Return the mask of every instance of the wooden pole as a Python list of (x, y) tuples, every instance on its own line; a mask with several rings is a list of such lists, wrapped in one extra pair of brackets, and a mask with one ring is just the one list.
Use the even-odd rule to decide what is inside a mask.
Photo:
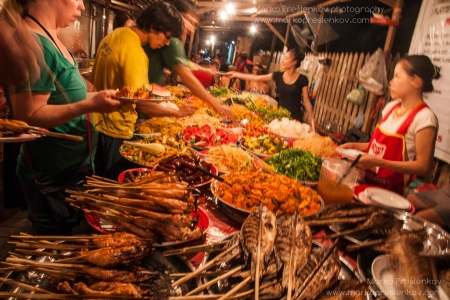
[(291, 26), (291, 25), (290, 21), (287, 25), (287, 31), (286, 29), (285, 39), (284, 46), (286, 49), (287, 50), (288, 45), (289, 47), (288, 43)]
[(268, 71), (270, 67), (270, 65), (272, 62), (274, 54), (275, 47), (277, 39), (277, 37), (274, 33), (272, 37), (272, 41), (271, 45), (269, 58), (267, 68)]
[(272, 31), (283, 43), (284, 44), (286, 44), (284, 37), (280, 34), (276, 28), (268, 21), (265, 21), (265, 23)]
[(200, 33), (200, 29), (198, 29), (196, 33), (195, 42), (195, 44), (194, 53), (197, 54), (199, 50), (199, 41)]
[(110, 4), (111, 0), (105, 0), (105, 15), (104, 22), (105, 20), (104, 27), (104, 33), (103, 37), (105, 37), (108, 33), (109, 24), (110, 10)]
[(188, 51), (187, 58), (189, 59), (191, 58), (193, 42), (195, 34), (196, 34), (196, 30), (194, 30), (190, 32), (190, 37)]

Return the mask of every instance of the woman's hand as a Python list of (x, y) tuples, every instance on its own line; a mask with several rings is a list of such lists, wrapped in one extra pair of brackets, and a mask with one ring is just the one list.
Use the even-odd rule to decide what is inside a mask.
[(354, 149), (359, 151), (366, 152), (368, 145), (368, 143), (346, 143), (341, 145), (340, 144), (339, 148), (344, 149)]
[(358, 167), (362, 169), (370, 169), (376, 167), (382, 167), (384, 164), (384, 160), (374, 155), (370, 154), (365, 154), (363, 155), (362, 155), (357, 164), (357, 168)]
[(228, 72), (224, 75), (226, 76), (230, 78), (230, 79), (237, 78), (239, 77), (235, 76), (239, 73), (237, 72), (231, 71), (233, 72)]
[(195, 108), (192, 103), (185, 102), (185, 103), (180, 109), (177, 114), (178, 117), (183, 118), (181, 117), (186, 117), (191, 115), (195, 112)]

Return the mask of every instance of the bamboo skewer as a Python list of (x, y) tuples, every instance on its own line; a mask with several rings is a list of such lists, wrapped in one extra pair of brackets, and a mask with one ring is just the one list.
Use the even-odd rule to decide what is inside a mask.
[(105, 237), (108, 235), (102, 235), (98, 234), (100, 235), (86, 236), (28, 236), (16, 235), (12, 235), (11, 238), (16, 239), (38, 240), (60, 240), (69, 241), (67, 240), (73, 241), (84, 242), (88, 242), (93, 239)]
[(91, 245), (74, 245), (56, 244), (36, 243), (27, 243), (8, 241), (7, 244), (11, 244), (16, 246), (18, 248), (32, 248), (30, 249), (42, 248), (56, 250), (65, 250), (69, 251), (72, 250), (76, 250), (86, 248), (95, 248), (95, 246)]
[[(224, 295), (221, 297), (217, 299), (219, 300), (223, 300), (228, 299), (228, 297), (232, 295), (236, 292), (238, 291), (249, 282), (251, 281), (251, 276), (249, 276)], [(255, 287), (255, 295), (259, 294), (259, 289), (257, 293), (256, 289)]]
[[(0, 299), (5, 299), (11, 297), (19, 299), (105, 299), (109, 300), (116, 299), (124, 299), (129, 300), (131, 296), (127, 295), (102, 295), (98, 294), (98, 295), (93, 294), (87, 295), (63, 294), (36, 293), (34, 294), (26, 293), (28, 294), (20, 293), (4, 292), (0, 292)], [(153, 296), (149, 297), (144, 297), (138, 298), (144, 300), (156, 300)]]
[(13, 251), (16, 252), (20, 253), (24, 255), (41, 256), (47, 256), (55, 258), (56, 257), (68, 257), (68, 255), (57, 254), (52, 252), (47, 252), (34, 250), (16, 249)]
[[(259, 300), (259, 293), (260, 273), (260, 267), (261, 269), (260, 262), (261, 252), (262, 232), (263, 223), (262, 216), (262, 204), (260, 204), (259, 211), (260, 211), (259, 216), (258, 230), (257, 249), (257, 258), (255, 280), (255, 292), (254, 296), (255, 300)], [(254, 259), (253, 256), (252, 259)]]
[(222, 275), (215, 278), (199, 286), (193, 290), (187, 293), (186, 296), (194, 295), (203, 290), (207, 288), (217, 282), (224, 279), (229, 277), (237, 272), (242, 270), (245, 266), (243, 265), (235, 268)]
[(7, 258), (6, 261), (8, 262), (17, 263), (21, 263), (27, 265), (55, 268), (63, 268), (82, 269), (90, 266), (88, 265), (68, 264), (52, 263), (44, 262), (40, 262), (24, 259), (11, 258)]
[(323, 239), (332, 239), (343, 236), (347, 235), (361, 232), (372, 229), (376, 227), (379, 227), (379, 224), (375, 224), (371, 226), (366, 226), (363, 228), (355, 228), (343, 231), (328, 235), (324, 236)]
[(235, 248), (239, 246), (239, 242), (237, 241), (236, 243), (220, 254), (203, 266), (199, 268), (185, 277), (181, 278), (172, 284), (171, 286), (174, 287), (187, 281), (195, 277), (199, 274), (206, 270), (212, 266), (218, 261)]
[(186, 253), (207, 252), (212, 252), (221, 250), (223, 245), (227, 243), (225, 242), (220, 242), (222, 243), (217, 243), (209, 245), (204, 245), (196, 246), (181, 248), (182, 249), (168, 250), (163, 252), (163, 255), (166, 256), (178, 255)]
[(360, 222), (365, 221), (367, 220), (367, 216), (362, 216), (364, 217), (347, 218), (335, 219), (328, 219), (310, 220), (306, 220), (306, 223), (310, 226), (318, 226), (336, 224), (356, 223)]
[[(293, 266), (294, 256), (295, 240), (296, 232), (295, 227), (294, 227), (291, 233), (291, 239), (290, 243), (291, 243), (290, 247), (289, 266), (288, 283), (287, 296), (287, 300), (291, 300), (292, 295), (293, 283)], [(295, 211), (295, 218), (296, 224), (298, 220), (297, 216), (297, 211)]]
[(359, 250), (367, 247), (376, 246), (384, 243), (386, 241), (385, 237), (380, 239), (373, 240), (359, 244), (349, 245), (346, 247), (346, 251), (351, 252)]
[(10, 279), (0, 277), (0, 282), (2, 282), (6, 284), (15, 286), (23, 288), (28, 290), (31, 291), (45, 293), (54, 294), (46, 290), (39, 288), (26, 284)]

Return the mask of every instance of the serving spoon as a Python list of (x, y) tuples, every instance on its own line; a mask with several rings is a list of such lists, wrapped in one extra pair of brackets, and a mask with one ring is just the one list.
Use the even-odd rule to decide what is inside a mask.
[(162, 144), (154, 143), (145, 144), (141, 143), (137, 143), (126, 141), (124, 141), (124, 144), (140, 148), (141, 150), (155, 155), (165, 152), (166, 149), (165, 148)]

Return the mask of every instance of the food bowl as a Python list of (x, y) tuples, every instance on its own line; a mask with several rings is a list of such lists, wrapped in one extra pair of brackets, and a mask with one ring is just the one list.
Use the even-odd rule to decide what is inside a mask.
[(131, 175), (135, 177), (144, 174), (153, 172), (151, 168), (132, 168), (134, 169), (129, 169), (119, 174), (118, 179), (119, 182), (122, 183), (128, 178), (130, 181), (131, 182), (133, 181)]

